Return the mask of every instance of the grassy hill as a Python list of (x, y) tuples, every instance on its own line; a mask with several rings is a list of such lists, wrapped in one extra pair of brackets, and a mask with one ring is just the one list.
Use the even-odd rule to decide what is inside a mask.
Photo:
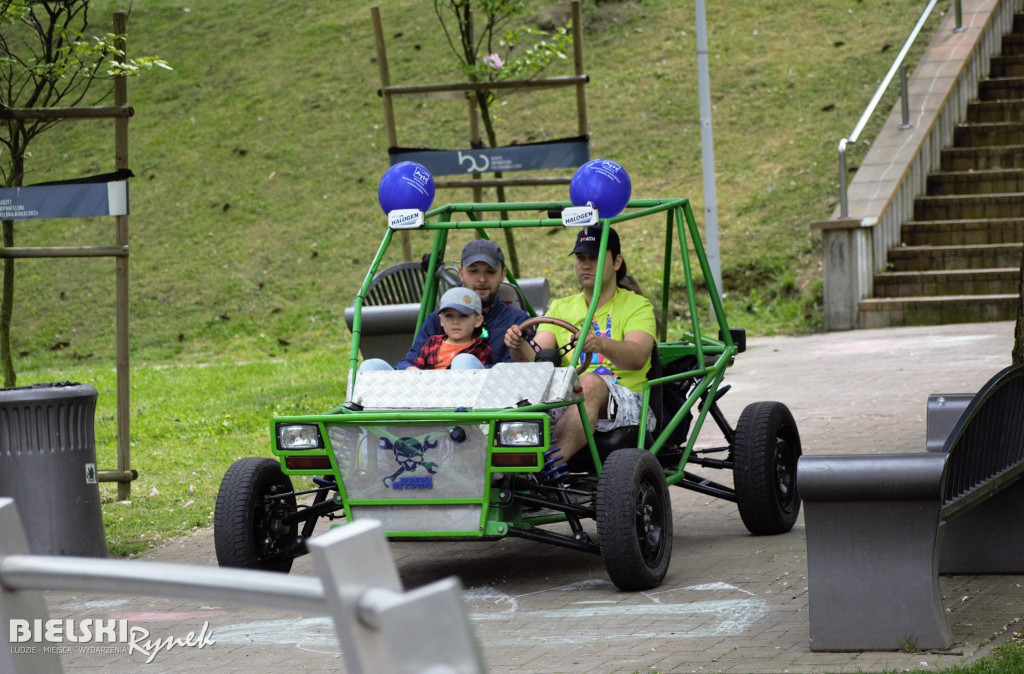
[[(118, 501), (113, 484), (102, 484), (104, 522), (111, 553), (124, 556), (211, 523), (220, 480), (231, 463), (241, 456), (269, 455), (267, 425), (272, 415), (328, 410), (342, 399), (350, 340), (343, 318), (385, 229), (375, 190), (389, 162), (368, 1), (311, 0), (299, 4), (258, 0), (135, 0), (128, 23), (129, 55), (159, 55), (176, 68), (130, 81), (131, 212), (131, 465), (140, 472), (129, 501)], [(821, 0), (798, 3), (773, 1), (709, 3), (708, 17), (719, 222), (726, 308), (731, 324), (759, 334), (816, 330), (820, 323), (820, 255), (807, 223), (829, 216), (837, 199), (836, 144), (853, 126), (921, 10), (916, 0)], [(584, 3), (587, 89), (592, 155), (613, 158), (628, 169), (636, 197), (690, 197), (700, 223), (703, 211), (693, 6), (678, 0), (623, 2)], [(13, 335), (20, 383), (74, 379), (98, 387), (97, 452), (101, 470), (115, 467), (114, 276), (113, 260), (18, 260)], [(381, 4), (393, 83), (430, 83), (459, 79), (428, 0), (387, 0)], [(77, 177), (114, 169), (112, 123), (92, 121), (63, 124), (33, 145), (28, 183)], [(508, 96), (498, 107), (499, 143), (552, 138), (576, 133), (571, 91)], [(401, 145), (464, 148), (468, 134), (464, 100), (404, 99), (396, 108)], [(556, 295), (572, 288), (570, 234), (517, 233), (525, 275), (548, 274)], [(15, 245), (112, 245), (113, 218), (19, 222)], [(661, 237), (636, 222), (621, 226), (630, 269), (646, 287), (655, 286)], [(540, 25), (568, 18), (568, 2), (535, 2), (525, 22)], [(511, 200), (566, 199), (568, 189), (509, 189)], [(92, 18), (106, 30), (117, 2), (94, 0)], [(434, 203), (470, 200), (466, 192), (440, 191)]]
[[(160, 55), (176, 68), (130, 82), (129, 99), (137, 113), (130, 123), (131, 187), (131, 314), (133, 360), (137, 363), (248, 361), (300, 352), (344, 349), (349, 339), (342, 319), (382, 235), (383, 219), (376, 203), (376, 184), (388, 162), (369, 7), (364, 0), (314, 0), (298, 5), (260, 0), (135, 0), (128, 20), (129, 54)], [(820, 247), (806, 225), (830, 214), (836, 199), (835, 146), (849, 132), (921, 9), (913, 0), (815, 1), (811, 2), (710, 3), (708, 16), (719, 221), (726, 304), (732, 322), (758, 334), (809, 331), (820, 326)], [(671, 0), (585, 2), (585, 48), (592, 155), (611, 157), (628, 168), (637, 197), (688, 196), (703, 220), (693, 4)], [(14, 332), (19, 370), (32, 373), (62, 370), (80, 361), (103, 363), (113, 359), (113, 262), (92, 260), (19, 261)], [(429, 1), (389, 0), (381, 3), (393, 83), (451, 82), (459, 77)], [(28, 182), (75, 177), (113, 169), (112, 131), (106, 122), (78, 122), (40, 138), (33, 148)], [(509, 96), (498, 107), (499, 142), (552, 138), (576, 132), (572, 94), (565, 91)], [(397, 109), (400, 144), (466, 147), (465, 102), (405, 98)], [(19, 223), (16, 245), (110, 244), (114, 239), (112, 219)], [(645, 280), (643, 263), (657, 254), (654, 233), (626, 230), (630, 266)], [(556, 292), (571, 287), (569, 262), (531, 261), (524, 256), (524, 273), (549, 273)], [(538, 2), (523, 22), (536, 25), (568, 17), (568, 2)], [(509, 199), (567, 198), (567, 189), (509, 189)], [(105, 25), (118, 3), (96, 0), (91, 19)], [(443, 190), (434, 203), (470, 200), (467, 192)]]

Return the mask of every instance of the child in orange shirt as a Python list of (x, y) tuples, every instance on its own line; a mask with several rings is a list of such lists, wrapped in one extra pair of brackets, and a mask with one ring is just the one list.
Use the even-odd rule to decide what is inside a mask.
[(419, 369), (478, 369), (493, 363), (493, 354), (487, 342), (481, 338), (480, 334), (483, 321), (481, 300), (475, 292), (466, 288), (457, 287), (449, 289), (442, 297), (439, 312), (439, 317), (444, 334), (431, 336), (421, 349), (420, 353), (413, 362), (413, 367)]
[[(441, 298), (439, 317), (443, 334), (431, 336), (425, 343), (409, 369), (481, 369), (494, 363), (493, 353), (487, 341), (481, 337), (483, 321), (482, 304), (479, 296), (470, 288), (456, 287), (448, 290)], [(368, 359), (359, 367), (360, 371), (391, 370), (391, 365), (380, 359)]]

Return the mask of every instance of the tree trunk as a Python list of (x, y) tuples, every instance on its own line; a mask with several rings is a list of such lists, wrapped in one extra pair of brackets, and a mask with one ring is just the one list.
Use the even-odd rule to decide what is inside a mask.
[[(2, 286), (2, 296), (0, 296), (0, 366), (2, 366), (5, 387), (12, 387), (16, 385), (16, 374), (14, 368), (11, 351), (10, 332), (13, 308), (14, 274), (14, 258), (6, 258), (4, 264)], [(3, 248), (14, 246), (14, 222), (6, 219), (3, 223)]]
[[(12, 357), (11, 340), (11, 326), (13, 310), (15, 258), (5, 258), (3, 270), (2, 288), (0, 288), (0, 370), (2, 370), (5, 387), (15, 387), (17, 379)], [(15, 127), (11, 129), (11, 136), (14, 140), (12, 152), (10, 181), (7, 187), (19, 187), (23, 185), (24, 169), (24, 143), (17, 140), (24, 137), (24, 121), (17, 121)], [(4, 220), (2, 226), (3, 247), (8, 248), (14, 246), (14, 220)]]

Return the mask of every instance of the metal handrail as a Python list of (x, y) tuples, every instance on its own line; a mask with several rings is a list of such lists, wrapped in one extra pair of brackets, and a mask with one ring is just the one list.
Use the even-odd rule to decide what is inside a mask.
[[(903, 118), (900, 128), (905, 129), (913, 127), (909, 120), (909, 106), (906, 79), (906, 66), (902, 63), (938, 0), (931, 0), (927, 6), (868, 105), (850, 136), (840, 140), (838, 145), (839, 167), (840, 210), (842, 219), (849, 218), (847, 187), (847, 174), (846, 149), (848, 144), (856, 142), (873, 113), (896, 73), (902, 69), (901, 90), (903, 105)], [(963, 32), (961, 0), (954, 0), (956, 24), (953, 32)]]
[[(35, 625), (49, 622), (49, 611), (39, 591), (53, 591), (147, 595), (255, 605), (331, 616), (348, 672), (396, 671), (485, 672), (482, 656), (463, 604), (461, 582), (454, 576), (405, 592), (379, 522), (369, 519), (356, 520), (306, 541), (319, 578), (291, 577), (263, 571), (165, 563), (27, 554), (28, 544), (12, 498), (0, 497), (0, 623), (8, 624), (15, 618)], [(32, 649), (23, 653), (14, 648), (14, 630), (5, 631), (0, 647), (0, 671), (16, 673), (62, 671), (57, 649)], [(408, 624), (420, 625), (415, 635), (409, 635)], [(401, 638), (405, 649), (391, 647)]]

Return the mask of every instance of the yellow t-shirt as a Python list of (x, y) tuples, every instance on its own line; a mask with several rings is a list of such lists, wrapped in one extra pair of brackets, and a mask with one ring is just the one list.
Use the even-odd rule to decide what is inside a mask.
[[(634, 331), (643, 331), (654, 337), (656, 333), (656, 323), (653, 307), (647, 299), (631, 291), (617, 288), (612, 299), (596, 310), (590, 330), (604, 337), (622, 341), (627, 333)], [(650, 366), (650, 357), (641, 370), (622, 370), (599, 354), (596, 361), (586, 370), (603, 376), (616, 378), (621, 385), (635, 392), (642, 392), (642, 386)], [(582, 292), (572, 296), (552, 301), (546, 312), (547, 316), (563, 319), (580, 327), (589, 308)], [(542, 324), (536, 329), (553, 333), (559, 345), (565, 345), (569, 339), (568, 331), (550, 324)], [(563, 357), (562, 366), (569, 366), (570, 353)]]

